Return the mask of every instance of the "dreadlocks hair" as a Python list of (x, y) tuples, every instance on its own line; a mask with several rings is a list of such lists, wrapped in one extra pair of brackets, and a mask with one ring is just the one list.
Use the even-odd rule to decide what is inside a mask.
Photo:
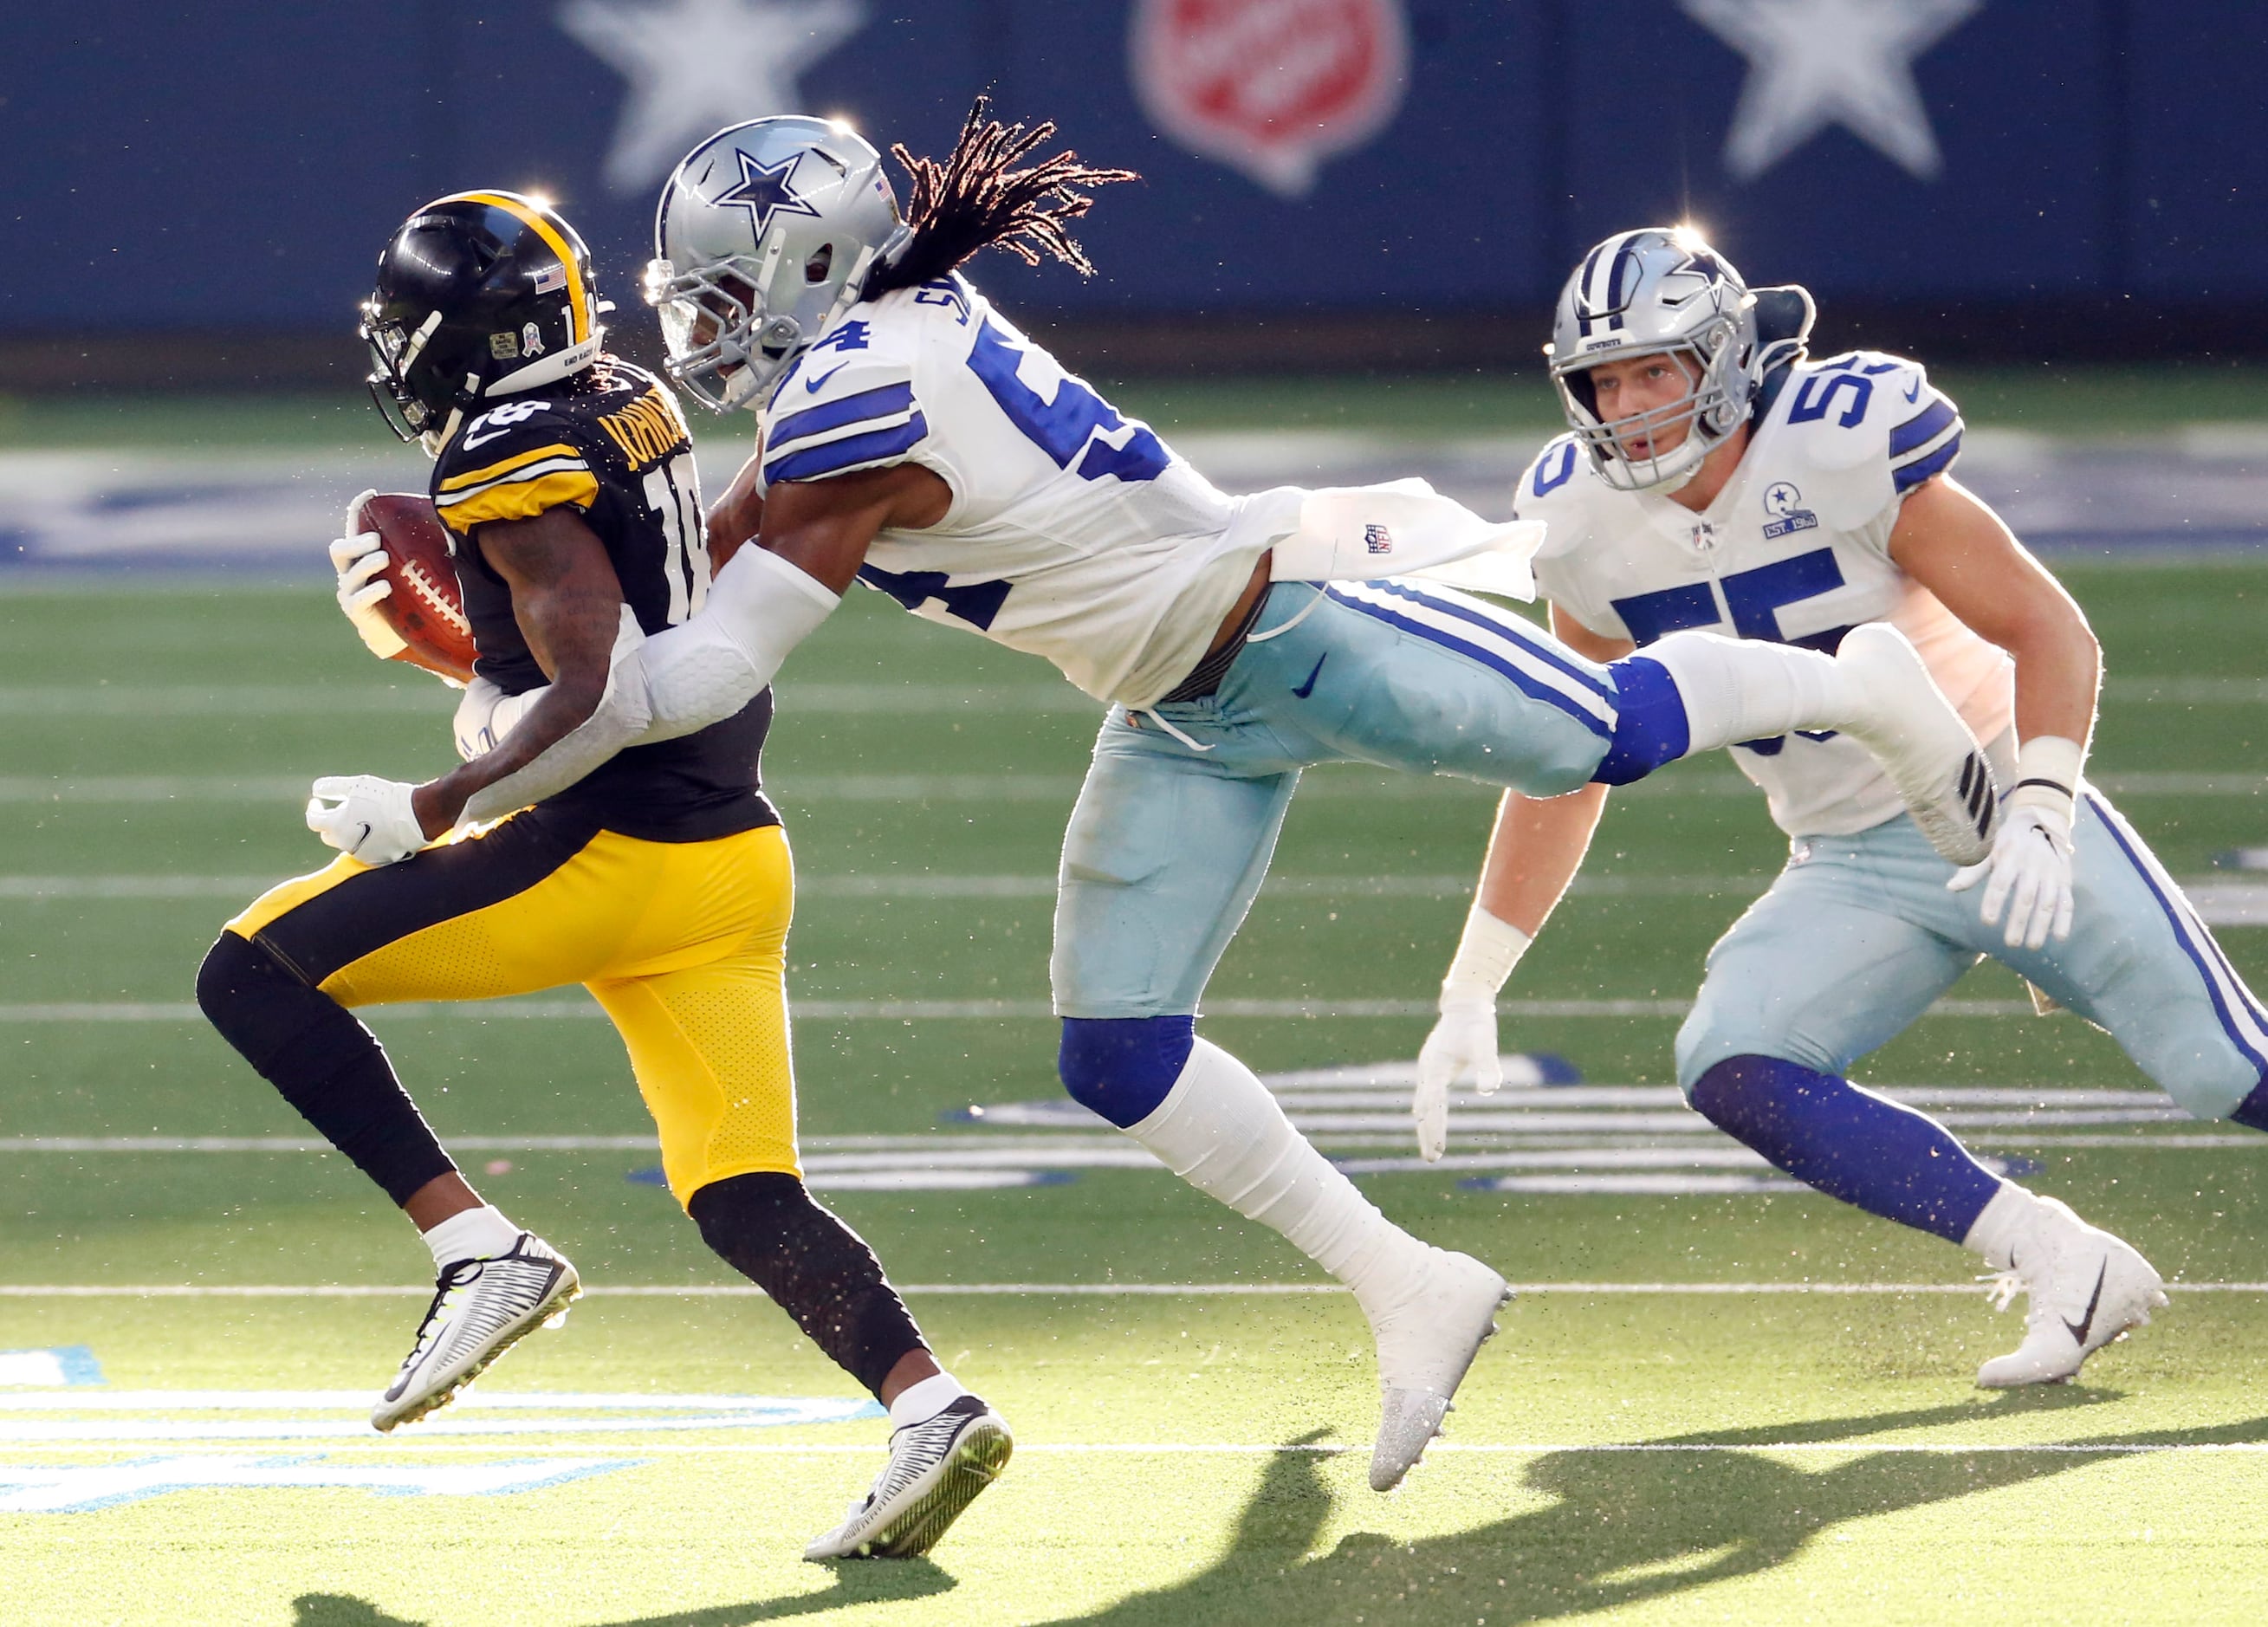
[(1001, 247), (1035, 267), (1046, 254), (1086, 276), (1095, 269), (1065, 224), (1087, 213), (1094, 200), (1081, 188), (1140, 179), (1134, 171), (1087, 167), (1068, 149), (1022, 170), (1012, 166), (1056, 134), (1055, 122), (1004, 124), (991, 118), (990, 97), (978, 97), (944, 163), (916, 157), (901, 143), (890, 150), (911, 180), (907, 217), (913, 235), (895, 259), (874, 268), (861, 294), (867, 299), (944, 276), (986, 246)]

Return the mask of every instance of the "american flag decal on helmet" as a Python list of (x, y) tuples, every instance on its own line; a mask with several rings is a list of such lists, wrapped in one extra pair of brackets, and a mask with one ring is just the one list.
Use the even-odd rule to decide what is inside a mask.
[(534, 277), (534, 291), (538, 294), (557, 291), (564, 287), (566, 283), (566, 270), (563, 265), (554, 265), (537, 269)]

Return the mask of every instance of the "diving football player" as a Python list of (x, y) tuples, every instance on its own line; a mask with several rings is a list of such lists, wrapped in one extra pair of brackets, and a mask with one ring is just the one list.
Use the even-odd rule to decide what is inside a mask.
[[(2084, 772), (2100, 676), (2100, 650), (2080, 608), (1986, 504), (1952, 477), (1964, 429), (1956, 408), (1911, 359), (1867, 350), (1810, 359), (1811, 299), (1800, 287), (1749, 290), (1731, 265), (1690, 230), (1627, 231), (1594, 247), (1561, 293), (1549, 357), (1570, 428), (1522, 475), (1515, 506), (1549, 531), (1535, 571), (1560, 637), (1594, 659), (1612, 663), (1700, 629), (1828, 651), (1885, 622), (1905, 632), (2011, 785), (1989, 858), (1962, 869), (1932, 850), (1867, 753), (1832, 731), (1782, 731), (1735, 742), (1731, 753), (1792, 842), (1784, 872), (1712, 949), (1699, 995), (1676, 1040), (1677, 1078), (1697, 1111), (1788, 1173), (1834, 1197), (1974, 1250), (2029, 1300), (2021, 1347), (1984, 1364), (1977, 1381), (1992, 1388), (2071, 1379), (2089, 1355), (2166, 1303), (2158, 1273), (2128, 1244), (1981, 1166), (1935, 1121), (1848, 1082), (1852, 1064), (1902, 1032), (1984, 955), (2014, 968), (2036, 993), (2110, 1032), (2139, 1066), (2193, 1115), (2268, 1130), (2268, 1017), (2161, 863)], [(1579, 867), (1607, 796), (1602, 784), (1551, 801), (1513, 791), (1502, 805), (1483, 880), (1421, 1056), (1420, 1146), (1438, 1157), (1452, 1078), (1496, 1084), (1495, 996)]]
[(1352, 1290), (1375, 1335), (1382, 1404), (1370, 1483), (1395, 1485), (1433, 1437), (1507, 1290), (1496, 1270), (1403, 1232), (1302, 1138), (1250, 1069), (1193, 1029), (1202, 989), (1254, 898), (1303, 768), (1335, 760), (1462, 775), (1543, 795), (1638, 777), (1676, 756), (1797, 727), (1864, 737), (1955, 858), (1982, 857), (1992, 813), (1984, 759), (1904, 639), (1883, 628), (1837, 657), (1688, 632), (1613, 667), (1577, 655), (1520, 618), (1394, 570), (1452, 556), (1442, 540), (1488, 526), (1452, 503), (1412, 488), (1231, 498), (1023, 335), (957, 271), (986, 244), (1089, 269), (1064, 227), (1089, 204), (1083, 187), (1125, 177), (1058, 157), (1016, 168), (1052, 128), (1002, 127), (978, 107), (943, 164), (897, 154), (914, 180), (903, 222), (877, 151), (845, 128), (806, 118), (766, 118), (719, 133), (681, 164), (661, 198), (647, 296), (661, 314), (674, 378), (711, 407), (756, 412), (759, 446), (711, 517), (713, 543), (754, 539), (723, 567), (702, 613), (627, 656), (593, 718), (526, 768), (482, 758), (422, 788), (376, 783), (354, 804), (377, 838), (352, 844), (373, 861), (394, 858), (453, 824), (567, 784), (626, 740), (675, 736), (736, 710), (858, 579), (925, 617), (1053, 660), (1079, 688), (1110, 706), (1063, 845), (1052, 974), (1065, 1088), (1202, 1191), (1274, 1228)]
[[(393, 1002), (480, 999), (582, 983), (616, 1026), (659, 1134), (666, 1182), (715, 1252), (762, 1287), (821, 1349), (887, 1406), (894, 1428), (888, 1462), (872, 1492), (807, 1557), (924, 1553), (1007, 1460), (1012, 1442), (1001, 1419), (939, 1367), (867, 1245), (806, 1191), (799, 1174), (783, 954), (793, 904), (790, 849), (759, 777), (773, 700), (764, 689), (692, 733), (623, 753), (570, 790), (380, 869), (343, 855), (321, 872), (282, 883), (231, 921), (199, 972), (199, 1003), (225, 1038), (420, 1227), (438, 1273), (436, 1294), (398, 1374), (372, 1410), (385, 1431), (441, 1408), (512, 1343), (566, 1308), (579, 1284), (566, 1258), (482, 1200), (451, 1162), (354, 1009)], [(479, 658), (468, 697), (493, 763), (525, 762), (599, 705), (621, 628), (655, 631), (688, 617), (711, 586), (691, 440), (674, 397), (654, 377), (607, 353), (587, 252), (570, 224), (541, 201), (502, 191), (456, 194), (418, 210), (387, 245), (362, 329), (377, 364), (372, 388), (392, 423), (435, 455), (431, 494), (448, 532)], [(377, 654), (402, 647), (374, 607), (373, 534), (335, 544), (342, 604)], [(339, 845), (336, 807), (353, 784), (321, 781), (309, 819)], [(496, 707), (530, 695), (507, 725)]]

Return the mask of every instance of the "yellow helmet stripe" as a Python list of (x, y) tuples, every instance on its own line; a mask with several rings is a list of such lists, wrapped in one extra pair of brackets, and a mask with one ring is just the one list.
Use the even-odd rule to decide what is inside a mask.
[(592, 335), (592, 315), (586, 307), (585, 289), (571, 250), (566, 240), (521, 197), (504, 192), (468, 192), (441, 201), (471, 201), (503, 209), (533, 229), (558, 256), (566, 269), (573, 331), (571, 342), (578, 344)]

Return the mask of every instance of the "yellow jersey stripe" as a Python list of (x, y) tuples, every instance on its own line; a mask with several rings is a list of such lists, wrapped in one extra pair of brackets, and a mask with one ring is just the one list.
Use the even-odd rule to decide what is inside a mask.
[(512, 455), (485, 467), (446, 478), (440, 483), (442, 491), (452, 491), (489, 481), (546, 458), (558, 458), (581, 460), (581, 455), (576, 448), (563, 443), (556, 444)]
[(503, 209), (525, 222), (557, 254), (566, 269), (573, 330), (571, 343), (579, 343), (592, 333), (591, 313), (585, 309), (585, 292), (573, 253), (563, 237), (520, 197), (504, 192), (473, 192), (457, 195)]
[(437, 511), (446, 511), (461, 504), (499, 485), (533, 482), (557, 474), (589, 473), (587, 466), (580, 459), (551, 459), (518, 469), (496, 480), (438, 496), (434, 501)]
[(537, 479), (502, 482), (468, 496), (439, 512), (449, 528), (467, 536), (476, 525), (498, 521), (533, 519), (555, 507), (570, 505), (586, 510), (595, 502), (599, 489), (595, 477), (585, 468), (548, 475)]

